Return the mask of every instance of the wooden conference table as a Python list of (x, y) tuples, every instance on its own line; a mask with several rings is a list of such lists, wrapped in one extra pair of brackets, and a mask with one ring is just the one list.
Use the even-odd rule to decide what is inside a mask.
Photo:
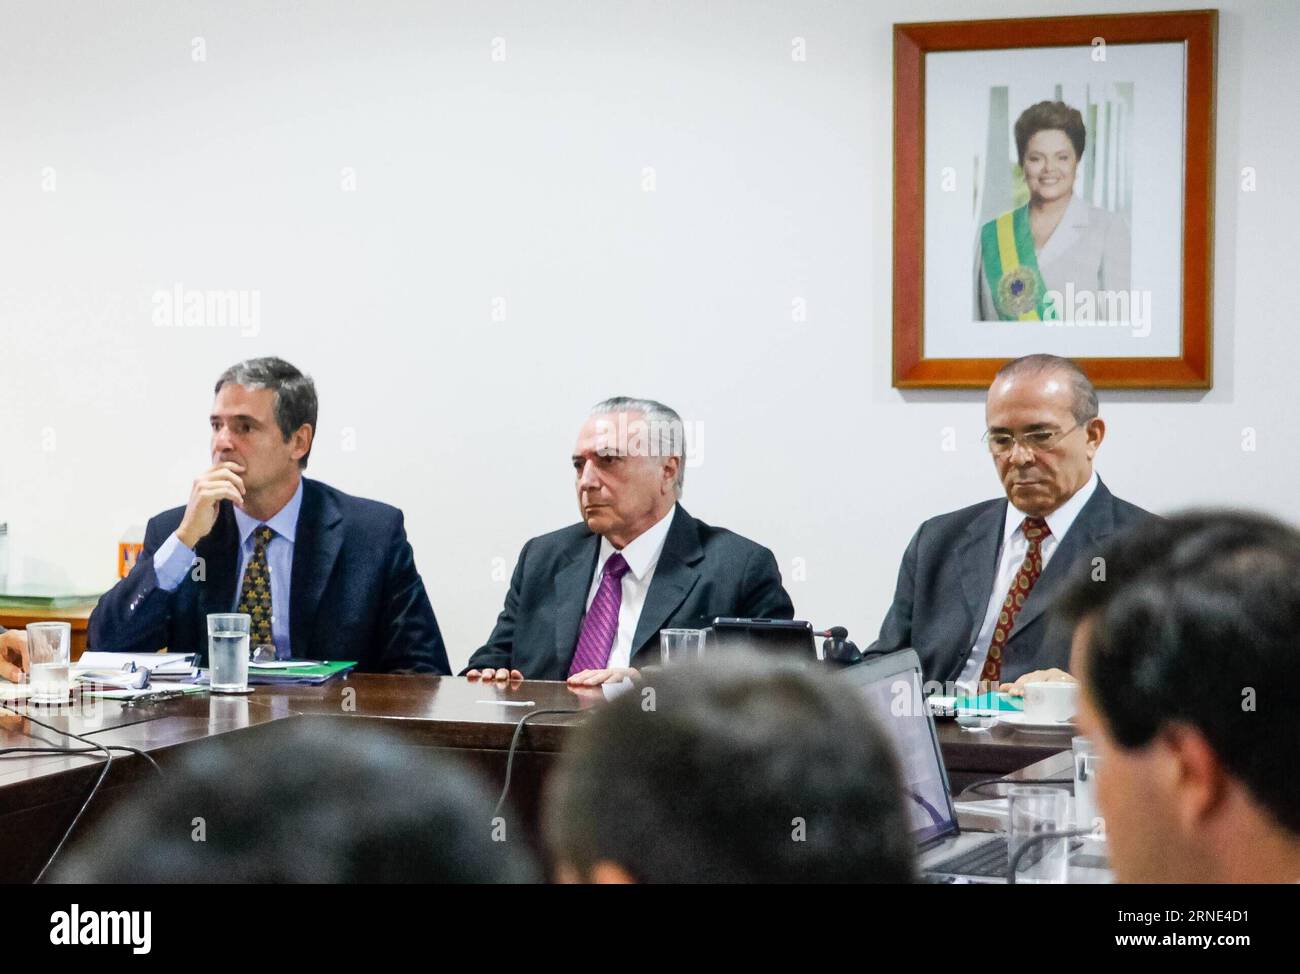
[[(82, 735), (100, 743), (128, 745), (147, 751), (165, 771), (194, 748), (216, 738), (253, 743), (281, 721), (355, 721), (387, 731), (399, 744), (452, 752), (481, 769), (494, 789), (501, 788), (509, 745), (520, 717), (534, 709), (566, 709), (579, 713), (531, 717), (519, 738), (510, 791), (512, 811), (534, 838), (544, 779), (573, 726), (584, 719), (583, 712), (605, 701), (601, 688), (575, 690), (559, 682), (531, 681), (486, 684), (461, 678), (356, 674), (321, 686), (259, 686), (248, 696), (215, 696), (206, 692), (132, 706), (115, 701), (82, 701), (63, 708), (32, 707), (32, 715), (50, 725)], [(100, 771), (100, 755), (3, 755), (0, 759), (0, 881), (30, 882), (53, 850)], [(950, 722), (940, 722), (941, 745), (955, 793), (973, 781), (1019, 771), (1022, 778), (1058, 776), (1051, 757), (1070, 747), (1069, 734), (1037, 735), (1000, 727), (980, 732), (967, 731)], [(155, 773), (145, 761), (129, 752), (117, 752), (108, 778), (77, 830), (80, 835)], [(23, 713), (0, 708), (0, 748), (80, 745), (27, 720)], [(9, 702), (6, 707), (26, 712), (27, 703)]]

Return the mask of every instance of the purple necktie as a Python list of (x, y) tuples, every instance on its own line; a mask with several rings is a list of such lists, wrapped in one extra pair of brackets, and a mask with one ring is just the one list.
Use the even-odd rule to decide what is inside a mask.
[(630, 568), (621, 554), (616, 552), (609, 557), (605, 564), (598, 590), (584, 619), (569, 673), (571, 675), (585, 670), (602, 669), (606, 667), (617, 630), (622, 598), (621, 578)]

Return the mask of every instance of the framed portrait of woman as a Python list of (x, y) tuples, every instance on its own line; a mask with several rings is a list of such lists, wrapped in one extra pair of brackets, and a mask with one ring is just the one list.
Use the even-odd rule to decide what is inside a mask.
[(895, 387), (982, 387), (1009, 358), (1046, 351), (1078, 360), (1099, 388), (1210, 388), (1211, 380), (1212, 251), (1216, 10), (895, 25), (893, 380)]

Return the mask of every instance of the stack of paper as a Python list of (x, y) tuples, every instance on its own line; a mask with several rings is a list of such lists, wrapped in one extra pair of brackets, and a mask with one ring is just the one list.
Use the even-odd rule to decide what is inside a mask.
[(73, 667), (74, 676), (86, 670), (135, 673), (143, 669), (149, 673), (149, 682), (190, 682), (198, 676), (199, 671), (195, 664), (198, 657), (194, 654), (98, 652), (85, 652)]
[(147, 668), (140, 667), (135, 670), (98, 668), (86, 668), (79, 665), (72, 669), (72, 680), (84, 685), (104, 689), (143, 689), (149, 685), (150, 673)]

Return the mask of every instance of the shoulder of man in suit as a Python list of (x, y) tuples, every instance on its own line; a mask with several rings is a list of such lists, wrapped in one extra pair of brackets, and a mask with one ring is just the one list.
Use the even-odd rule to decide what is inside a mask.
[(563, 550), (595, 536), (584, 522), (580, 521), (530, 538), (524, 545), (533, 551)]
[(303, 477), (304, 489), (304, 505), (309, 491), (322, 500), (329, 499), (345, 519), (358, 520), (369, 522), (364, 526), (366, 530), (371, 530), (374, 519), (392, 520), (405, 517), (402, 511), (399, 507), (385, 501), (349, 494), (323, 482)]
[(696, 519), (692, 519), (700, 545), (706, 556), (728, 554), (742, 555), (748, 557), (759, 551), (771, 553), (771, 549), (759, 541), (746, 536), (728, 528), (712, 525)]
[(1007, 497), (1001, 497), (984, 500), (960, 509), (933, 516), (923, 521), (921, 527), (929, 531), (938, 531), (954, 528), (964, 528), (972, 521), (985, 514), (991, 509), (998, 508), (1007, 503)]
[(186, 507), (182, 505), (159, 513), (148, 520), (146, 528), (146, 536), (154, 532), (159, 532), (164, 538), (176, 530), (183, 519)]

